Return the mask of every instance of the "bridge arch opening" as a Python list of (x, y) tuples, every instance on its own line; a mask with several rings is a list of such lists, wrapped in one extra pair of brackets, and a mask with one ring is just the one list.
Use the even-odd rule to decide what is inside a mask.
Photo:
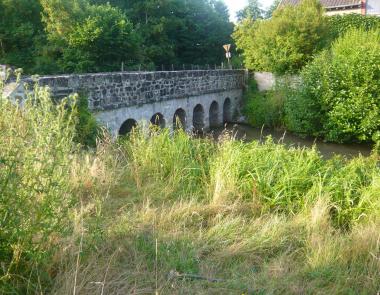
[(219, 112), (219, 106), (217, 102), (215, 101), (213, 101), (210, 106), (209, 113), (209, 124), (211, 128), (213, 127), (217, 127), (219, 124), (218, 116)]
[(119, 130), (119, 136), (124, 136), (128, 134), (136, 127), (137, 127), (137, 121), (133, 119), (127, 119), (121, 126)]
[(186, 111), (181, 108), (180, 108), (176, 110), (173, 117), (173, 129), (176, 130), (181, 129), (186, 130)]
[(226, 98), (223, 105), (223, 123), (227, 123), (232, 121), (232, 104), (230, 98)]
[(201, 104), (197, 104), (194, 109), (193, 112), (193, 123), (194, 131), (198, 132), (202, 132), (202, 131), (204, 127), (204, 109), (202, 105)]
[(152, 125), (155, 125), (161, 128), (165, 128), (165, 120), (163, 114), (159, 113), (156, 113), (151, 117), (150, 121)]

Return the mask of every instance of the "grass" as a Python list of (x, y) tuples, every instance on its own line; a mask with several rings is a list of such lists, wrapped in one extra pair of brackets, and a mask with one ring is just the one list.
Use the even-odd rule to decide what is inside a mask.
[[(113, 163), (111, 171), (119, 170), (117, 180), (108, 180), (110, 187), (106, 199), (100, 203), (102, 214), (85, 218), (85, 245), (78, 275), (77, 294), (104, 293), (171, 294), (372, 294), (378, 291), (380, 270), (379, 251), (380, 244), (379, 225), (379, 168), (377, 155), (367, 158), (323, 160), (315, 149), (288, 149), (269, 140), (264, 145), (254, 142), (247, 144), (235, 140), (227, 133), (216, 143), (211, 140), (192, 138), (184, 133), (171, 134), (166, 130), (149, 135), (138, 129), (130, 138), (119, 143), (116, 154), (120, 160)], [(71, 254), (71, 264), (61, 269), (53, 290), (59, 294), (69, 293), (72, 289), (75, 255)], [(216, 283), (200, 280), (169, 279), (168, 275), (174, 270), (180, 273), (195, 274), (222, 280)], [(103, 163), (96, 156), (93, 161)], [(114, 151), (103, 156), (116, 155)]]
[[(48, 99), (40, 99), (38, 104), (27, 105), (22, 111), (9, 104), (0, 110), (1, 159), (15, 159), (1, 164), (1, 174), (8, 171), (9, 181), (0, 180), (2, 190), (1, 220), (11, 212), (23, 231), (17, 231), (14, 223), (2, 223), (1, 250), (0, 293), (9, 294), (287, 294), (376, 294), (380, 288), (380, 175), (379, 156), (375, 151), (371, 157), (359, 157), (349, 160), (339, 157), (324, 161), (316, 149), (288, 148), (269, 139), (264, 143), (242, 143), (226, 132), (217, 140), (194, 138), (180, 131), (174, 134), (166, 130), (136, 130), (130, 137), (113, 142), (105, 133), (95, 150), (81, 150), (73, 142), (75, 127), (70, 120), (68, 108), (53, 108)], [(174, 272), (218, 279), (216, 283), (200, 279), (175, 279)], [(48, 98), (48, 94), (37, 89), (35, 98)], [(24, 186), (17, 186), (19, 179), (25, 180)], [(38, 122), (50, 122), (48, 126)], [(44, 156), (42, 163), (38, 155)]]

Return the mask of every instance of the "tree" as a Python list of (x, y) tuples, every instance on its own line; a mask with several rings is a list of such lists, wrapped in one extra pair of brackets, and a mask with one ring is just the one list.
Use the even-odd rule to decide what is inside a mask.
[(280, 2), (280, 0), (274, 0), (274, 1), (270, 7), (265, 12), (265, 18), (271, 18), (274, 12), (278, 7)]
[(275, 11), (272, 18), (267, 20), (259, 20), (255, 21), (250, 18), (243, 20), (236, 28), (233, 36), (238, 48), (242, 50), (246, 66), (251, 69), (269, 71), (279, 74), (298, 72), (307, 62), (311, 60), (314, 54), (318, 52), (324, 47), (327, 31), (327, 23), (324, 14), (324, 10), (318, 0), (303, 0), (298, 6), (286, 6)]
[(113, 7), (109, 4), (101, 5), (92, 5), (83, 0), (43, 0), (44, 15), (44, 19), (50, 42), (56, 46), (52, 46), (53, 52), (48, 53), (58, 56), (58, 65), (62, 72), (88, 72), (111, 71), (120, 69), (121, 63), (124, 62), (129, 65), (138, 63), (141, 57), (139, 50), (139, 37), (134, 30), (132, 24), (120, 9)]
[(37, 0), (0, 0), (0, 63), (9, 64), (18, 67), (24, 67), (29, 70), (34, 64), (34, 55), (37, 50), (35, 42), (44, 36), (43, 26), (40, 18), (41, 6)]
[(243, 19), (247, 19), (247, 18), (255, 20), (260, 19), (262, 19), (264, 15), (264, 11), (261, 7), (258, 1), (259, 0), (248, 0), (248, 5), (243, 9), (239, 11), (238, 10), (237, 17), (238, 21), (242, 21)]
[(63, 70), (67, 72), (87, 72), (112, 71), (119, 70), (122, 62), (128, 65), (134, 65), (140, 60), (139, 47), (139, 38), (133, 30), (133, 25), (120, 10), (108, 5), (90, 6), (89, 10), (89, 14), (85, 19), (74, 26), (72, 32), (68, 34), (68, 47), (63, 48), (62, 63)]
[[(194, 0), (190, 1), (182, 0), (132, 0), (128, 1), (112, 0), (110, 4), (120, 7), (128, 16), (136, 26), (137, 30), (142, 37), (143, 41), (143, 53), (146, 58), (158, 67), (162, 65), (168, 68), (173, 64), (179, 66), (183, 64), (209, 64), (220, 63), (224, 58), (223, 44), (228, 43), (232, 41), (230, 36), (233, 30), (233, 24), (229, 22), (228, 10), (223, 1), (217, 0)], [(101, 3), (105, 0), (92, 0), (97, 3)]]
[(122, 62), (129, 68), (136, 68), (140, 65), (148, 69), (159, 68), (163, 65), (167, 69), (174, 65), (181, 68), (183, 64), (219, 64), (224, 58), (223, 44), (232, 43), (231, 34), (234, 26), (229, 20), (228, 9), (222, 0), (71, 0), (0, 0), (0, 62), (25, 68), (27, 73), (53, 74), (63, 72), (106, 71), (119, 70)]

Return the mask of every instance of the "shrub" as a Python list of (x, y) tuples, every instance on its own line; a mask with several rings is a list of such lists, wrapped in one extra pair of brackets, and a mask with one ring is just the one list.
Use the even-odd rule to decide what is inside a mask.
[(76, 132), (74, 140), (80, 144), (85, 147), (96, 147), (96, 141), (99, 135), (100, 127), (97, 122), (95, 117), (90, 111), (88, 107), (88, 100), (84, 94), (80, 94), (77, 102), (74, 114), (75, 122)]
[(332, 44), (331, 50), (324, 52), (302, 71), (303, 85), (299, 91), (297, 97), (289, 100), (286, 104), (287, 113), (286, 118), (288, 128), (293, 131), (322, 136), (329, 141), (344, 142), (377, 140), (379, 136), (380, 122), (380, 30), (373, 30), (366, 32), (362, 30), (352, 30)]
[(62, 236), (69, 231), (67, 215), (68, 209), (72, 203), (72, 197), (69, 186), (71, 155), (74, 149), (72, 141), (74, 134), (74, 121), (72, 115), (67, 109), (67, 99), (56, 105), (50, 100), (47, 89), (36, 87), (32, 92), (21, 108), (0, 97), (0, 247), (0, 294), (27, 294), (29, 289), (29, 293), (37, 293), (37, 281), (48, 284), (45, 265), (50, 263), (50, 259), (54, 249)]
[(288, 90), (286, 86), (278, 84), (276, 85), (275, 89), (263, 92), (259, 92), (257, 89), (256, 83), (253, 78), (249, 83), (248, 89), (244, 96), (245, 104), (243, 111), (247, 119), (250, 124), (256, 127), (283, 127), (284, 118), (284, 103)]
[(298, 72), (306, 63), (312, 59), (313, 55), (322, 49), (328, 32), (327, 27), (327, 23), (324, 16), (324, 10), (319, 2), (314, 0), (303, 0), (301, 4), (296, 6), (290, 5), (275, 11), (272, 18), (268, 20), (259, 20), (255, 21), (249, 18), (243, 21), (237, 26), (233, 36), (239, 49), (243, 51), (246, 66), (250, 69), (268, 71), (279, 74)]
[(339, 15), (335, 15), (327, 18), (328, 21), (329, 31), (331, 41), (335, 39), (344, 35), (348, 31), (354, 29), (361, 29), (367, 31), (380, 28), (380, 18), (375, 16), (366, 16), (358, 14), (354, 14)]
[[(319, 88), (312, 90), (305, 85), (314, 85), (320, 76), (319, 68), (310, 67), (306, 66), (302, 72), (302, 85), (288, 96), (284, 104), (284, 112), (285, 114), (284, 119), (286, 128), (291, 131), (303, 136), (311, 135), (316, 136), (322, 136), (321, 132), (322, 130), (323, 113), (319, 99), (322, 94)], [(318, 56), (314, 63), (322, 63), (328, 61)]]

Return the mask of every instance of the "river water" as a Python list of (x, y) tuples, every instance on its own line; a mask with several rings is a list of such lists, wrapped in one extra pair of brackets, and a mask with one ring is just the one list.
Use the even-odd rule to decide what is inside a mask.
[(211, 131), (214, 136), (217, 137), (225, 130), (234, 134), (235, 138), (245, 140), (243, 141), (264, 140), (269, 135), (273, 137), (274, 142), (282, 143), (288, 146), (311, 147), (315, 144), (322, 155), (326, 158), (331, 158), (334, 154), (346, 156), (348, 159), (359, 155), (368, 156), (370, 155), (372, 147), (370, 144), (346, 144), (328, 143), (311, 138), (302, 138), (296, 135), (287, 132), (268, 129), (262, 129), (240, 124), (227, 124), (225, 128), (216, 128)]

